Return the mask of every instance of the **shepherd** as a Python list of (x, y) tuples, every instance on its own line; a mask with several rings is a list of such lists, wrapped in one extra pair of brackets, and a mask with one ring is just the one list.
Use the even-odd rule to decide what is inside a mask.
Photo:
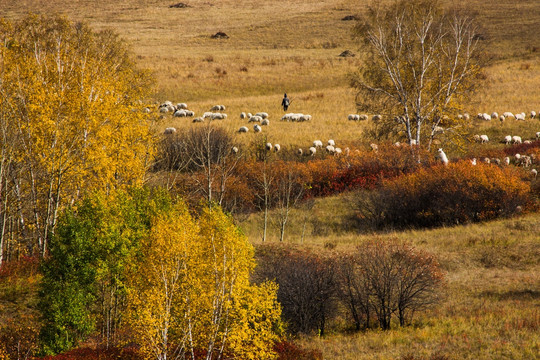
[(286, 93), (285, 92), (284, 97), (282, 101), (282, 104), (281, 104), (283, 107), (284, 111), (288, 111), (287, 110), (290, 104), (290, 99), (288, 98)]

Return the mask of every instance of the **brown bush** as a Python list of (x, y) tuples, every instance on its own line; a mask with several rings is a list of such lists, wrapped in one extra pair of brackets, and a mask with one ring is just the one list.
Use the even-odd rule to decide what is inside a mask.
[(418, 171), (384, 183), (381, 189), (373, 192), (360, 194), (357, 207), (359, 224), (368, 223), (377, 228), (394, 227), (402, 228), (411, 227), (431, 227), (483, 221), (512, 215), (532, 207), (530, 188), (526, 183), (520, 180), (518, 170), (512, 167), (503, 168), (493, 165), (480, 164), (474, 167), (468, 160), (446, 166), (436, 166)]

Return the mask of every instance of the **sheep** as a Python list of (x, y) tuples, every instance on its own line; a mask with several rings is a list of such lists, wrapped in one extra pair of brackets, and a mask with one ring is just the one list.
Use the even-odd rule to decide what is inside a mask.
[(378, 145), (374, 143), (371, 143), (370, 146), (371, 149), (376, 152), (378, 151)]
[(519, 113), (521, 114), (515, 114), (515, 118), (516, 120), (525, 121), (525, 114), (523, 113)]
[(322, 141), (318, 140), (314, 140), (316, 141), (313, 141), (313, 147), (318, 148), (322, 148), (323, 144)]
[(462, 114), (458, 114), (457, 117), (457, 119), (462, 120), (464, 119), (464, 116)]
[(444, 165), (448, 165), (449, 161), (447, 157), (442, 148), (439, 148), (438, 151), (438, 155), (440, 159)]
[(212, 120), (223, 120), (227, 118), (227, 114), (221, 113), (213, 113), (211, 117)]
[(536, 138), (537, 140), (540, 139), (540, 132), (536, 132), (535, 136), (536, 134)]
[(241, 112), (240, 117), (241, 119), (245, 119), (246, 117), (246, 113), (245, 112)]
[(271, 143), (269, 143), (269, 142), (265, 144), (265, 149), (268, 151), (272, 150), (272, 146), (273, 147)]
[(331, 145), (327, 145), (329, 146), (325, 146), (327, 147), (325, 148), (327, 152), (332, 154), (336, 151), (335, 150), (334, 146)]
[(256, 124), (253, 128), (255, 132), (261, 132), (262, 130), (261, 126)]
[(145, 107), (143, 110), (144, 113), (150, 113), (151, 111), (149, 107)]
[(493, 112), (491, 115), (491, 118), (494, 119), (498, 119), (499, 115), (497, 112)]
[(260, 116), (256, 115), (252, 116), (251, 116), (248, 121), (249, 123), (256, 122), (260, 122), (264, 119)]
[(191, 117), (193, 117), (195, 114), (193, 111), (187, 110), (186, 111), (186, 116)]
[(340, 155), (342, 153), (342, 149), (338, 147), (335, 148), (335, 153), (333, 154), (337, 155)]
[(215, 105), (211, 107), (210, 110), (211, 111), (219, 111), (221, 110), (221, 106), (219, 105)]
[(165, 113), (169, 112), (169, 108), (165, 106), (166, 107), (160, 107), (159, 110), (160, 113)]
[(512, 136), (512, 140), (514, 144), (522, 144), (522, 140), (520, 136)]
[(538, 173), (539, 172), (535, 169), (531, 169), (531, 173), (536, 180)]
[(532, 141), (530, 140), (527, 140), (523, 141), (523, 144), (532, 144)]
[(507, 135), (507, 137), (506, 135), (503, 141), (506, 145), (509, 145), (512, 141), (512, 137), (511, 135)]
[(470, 119), (470, 115), (467, 113), (465, 113), (463, 114), (463, 118), (465, 121), (469, 121)]
[(178, 103), (176, 106), (176, 107), (179, 111), (180, 109), (187, 110), (188, 108), (187, 104), (185, 103)]
[(470, 160), (472, 165), (475, 166), (477, 165), (477, 160), (478, 159), (474, 158)]
[(378, 115), (373, 115), (372, 117), (372, 121), (380, 121), (382, 118), (382, 116), (377, 114)]
[(515, 118), (514, 114), (510, 112), (505, 112), (504, 111), (503, 116), (506, 118), (510, 117)]
[(300, 122), (309, 121), (312, 119), (312, 115), (306, 114), (302, 115), (301, 115), (299, 119)]
[(328, 145), (335, 146), (335, 141), (332, 139), (331, 139), (327, 141)]
[(532, 161), (530, 156), (525, 155), (521, 155), (519, 159), (517, 159), (516, 164), (519, 166), (528, 167), (532, 165)]
[(485, 143), (489, 142), (489, 137), (487, 135), (483, 134), (481, 135), (480, 136), (480, 141), (482, 144)]
[(348, 147), (347, 146), (344, 150), (345, 156), (349, 156), (350, 152), (350, 148)]
[(220, 107), (219, 111), (220, 110), (221, 111), (225, 111), (226, 109), (224, 105), (219, 105)]
[(243, 126), (239, 128), (238, 132), (241, 133), (246, 133), (248, 132), (248, 128), (244, 126)]
[(482, 113), (481, 115), (481, 119), (485, 121), (489, 121), (491, 120), (491, 116), (490, 115), (486, 113)]
[(500, 115), (499, 119), (501, 123), (502, 124), (505, 120), (505, 116), (504, 115)]
[(537, 113), (535, 111), (531, 111), (530, 115), (531, 119), (534, 119), (536, 117)]
[(256, 113), (255, 116), (259, 116), (263, 119), (269, 118), (268, 117), (268, 113), (264, 112), (258, 112), (260, 113)]
[(261, 125), (264, 126), (265, 126), (269, 125), (269, 121), (268, 119), (264, 119), (261, 121)]
[(274, 150), (275, 152), (279, 152), (281, 148), (280, 145), (281, 144), (275, 144), (274, 146)]
[(203, 120), (205, 118), (209, 118), (207, 117), (211, 118), (213, 115), (213, 113), (211, 112), (204, 112), (202, 116)]
[(415, 139), (411, 139), (410, 141), (410, 145), (413, 146), (417, 146), (418, 144), (417, 140)]
[(237, 154), (239, 150), (236, 146), (234, 146), (231, 148), (231, 152), (234, 154)]
[(186, 117), (187, 115), (186, 111), (184, 110), (176, 110), (178, 111), (174, 112), (173, 116), (176, 117)]
[(248, 119), (252, 117), (253, 115), (252, 114), (248, 112), (246, 115), (246, 119), (247, 117)]
[(368, 115), (364, 114), (363, 114), (361, 115), (360, 115), (358, 120), (363, 121), (368, 120)]
[(497, 165), (501, 165), (501, 160), (498, 158), (492, 158), (490, 159), (491, 163), (493, 163)]
[(310, 147), (309, 150), (309, 155), (314, 156), (316, 153), (317, 152), (316, 147)]
[(204, 118), (200, 117), (196, 117), (198, 118), (195, 118), (191, 121), (194, 123), (199, 123), (204, 122)]
[(510, 157), (505, 157), (503, 160), (504, 164), (509, 165), (510, 165)]
[(476, 134), (473, 136), (473, 140), (476, 142), (480, 142), (480, 135)]
[(489, 164), (491, 163), (489, 162), (491, 162), (489, 158), (485, 157), (483, 160), (484, 163)]
[(304, 155), (303, 154), (303, 152), (302, 148), (300, 148), (297, 150), (297, 154), (300, 156)]
[(289, 121), (291, 120), (291, 116), (293, 115), (292, 113), (288, 113), (284, 115), (283, 115), (281, 119), (281, 121)]
[(359, 115), (355, 114), (349, 114), (347, 118), (348, 118), (349, 121), (355, 121), (359, 120)]
[(173, 134), (177, 132), (176, 128), (172, 127), (169, 127), (164, 130), (164, 134)]

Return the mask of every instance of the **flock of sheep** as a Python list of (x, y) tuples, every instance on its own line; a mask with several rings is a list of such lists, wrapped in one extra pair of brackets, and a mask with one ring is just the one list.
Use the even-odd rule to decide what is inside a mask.
[[(351, 149), (337, 147), (334, 140), (330, 139), (325, 146), (321, 140), (316, 140), (305, 151), (301, 147), (297, 151), (297, 155), (313, 156), (319, 151), (324, 151), (329, 154), (336, 155), (349, 155)], [(505, 112), (500, 115), (496, 112), (490, 113), (477, 113), (477, 119), (487, 121), (498, 119), (501, 123), (510, 118), (521, 121), (528, 119), (540, 118), (539, 112), (530, 111), (528, 118), (525, 112), (514, 114), (510, 112)], [(502, 165), (514, 164), (520, 166), (529, 167), (536, 163), (535, 154), (527, 155), (516, 154), (513, 158), (507, 157), (502, 160), (495, 158), (482, 158), (481, 162)], [(158, 109), (161, 114), (171, 113), (173, 117), (195, 117), (194, 112), (189, 110), (186, 103), (179, 103), (174, 105), (169, 100), (159, 105)], [(269, 116), (267, 112), (250, 113), (242, 112), (239, 117), (249, 124), (253, 124), (253, 131), (257, 133), (262, 131), (262, 127), (270, 124)], [(202, 116), (193, 119), (193, 123), (202, 122), (206, 119), (213, 120), (223, 120), (227, 118), (224, 105), (213, 105), (208, 112), (204, 112)], [(309, 114), (295, 113), (288, 113), (282, 116), (281, 121), (300, 122), (310, 121), (313, 117)], [(521, 136), (515, 135), (507, 135), (500, 142), (508, 145), (513, 144), (532, 143), (532, 139), (523, 141)], [(364, 121), (370, 118), (365, 114), (348, 114), (347, 121)], [(473, 140), (484, 145), (490, 141), (489, 137), (485, 134), (473, 136)], [(266, 151), (280, 152), (281, 148), (280, 144), (265, 143)], [(439, 159), (445, 164), (449, 164), (449, 160), (442, 148), (437, 150)], [(249, 133), (249, 126), (240, 126), (237, 133)], [(176, 132), (175, 127), (169, 127), (164, 130), (164, 134), (172, 134)], [(470, 114), (465, 113), (458, 115), (459, 119), (470, 120)], [(371, 119), (376, 122), (382, 119), (382, 115), (372, 115)], [(369, 144), (372, 150), (377, 151), (379, 147), (375, 144)], [(473, 165), (477, 165), (477, 159), (474, 158), (470, 160)], [(536, 132), (535, 138), (540, 141), (540, 132)], [(532, 169), (531, 173), (536, 177), (537, 169)], [(233, 147), (232, 152), (237, 153), (239, 148)], [(145, 108), (145, 112), (150, 112), (150, 108)], [(394, 146), (400, 146), (397, 142)]]

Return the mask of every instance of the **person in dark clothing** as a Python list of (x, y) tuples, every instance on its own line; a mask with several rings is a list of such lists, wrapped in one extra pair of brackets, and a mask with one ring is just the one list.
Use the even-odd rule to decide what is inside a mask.
[(286, 93), (285, 92), (284, 97), (282, 101), (282, 104), (281, 104), (283, 107), (284, 111), (288, 111), (287, 110), (290, 104), (290, 99), (288, 98)]

